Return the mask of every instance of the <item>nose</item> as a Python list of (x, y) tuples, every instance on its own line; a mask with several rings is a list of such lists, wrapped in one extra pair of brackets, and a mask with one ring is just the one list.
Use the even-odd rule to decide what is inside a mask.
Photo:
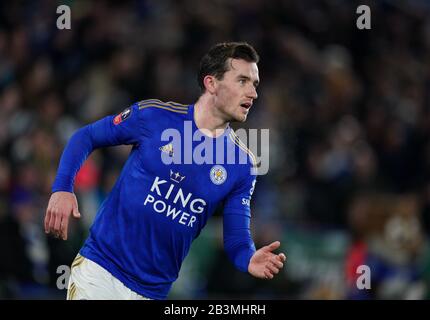
[(256, 88), (252, 85), (247, 95), (249, 98), (256, 99), (258, 98), (258, 96)]

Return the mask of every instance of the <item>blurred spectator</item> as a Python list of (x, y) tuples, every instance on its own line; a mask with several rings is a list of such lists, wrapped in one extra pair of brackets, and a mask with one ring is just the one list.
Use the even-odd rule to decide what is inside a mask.
[[(346, 262), (346, 270), (348, 285), (348, 297), (366, 299), (424, 299), (428, 290), (428, 285), (424, 276), (423, 259), (427, 254), (425, 250), (425, 240), (419, 217), (420, 204), (416, 196), (412, 194), (408, 194), (396, 196), (386, 194), (374, 195), (368, 195), (358, 196), (352, 204), (350, 212), (350, 221), (355, 240), (350, 249)], [(359, 274), (356, 269), (361, 265), (367, 265), (371, 271), (371, 290), (365, 290), (357, 288), (356, 281)]]

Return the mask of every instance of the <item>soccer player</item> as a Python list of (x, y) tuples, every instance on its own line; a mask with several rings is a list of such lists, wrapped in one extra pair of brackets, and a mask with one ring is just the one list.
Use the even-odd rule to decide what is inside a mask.
[[(66, 240), (70, 215), (80, 218), (77, 201), (73, 191), (74, 179), (82, 164), (91, 152), (97, 148), (125, 144), (133, 145), (128, 159), (113, 189), (101, 206), (91, 227), (89, 236), (73, 263), (68, 290), (68, 299), (162, 299), (166, 298), (194, 239), (198, 236), (219, 203), (223, 203), (223, 235), (225, 251), (234, 265), (240, 270), (261, 279), (272, 279), (281, 269), (286, 258), (283, 253), (273, 253), (280, 245), (279, 240), (256, 250), (250, 232), (250, 201), (256, 181), (255, 158), (229, 126), (231, 121), (244, 122), (256, 97), (259, 80), (257, 63), (259, 58), (253, 47), (243, 41), (216, 44), (201, 60), (198, 78), (202, 93), (195, 104), (188, 105), (151, 99), (135, 103), (116, 116), (109, 116), (79, 129), (70, 139), (62, 155), (45, 216), (45, 231)], [(221, 156), (212, 155), (212, 159), (223, 158), (224, 162), (186, 163), (185, 159), (198, 147), (198, 141), (180, 143), (176, 140), (169, 142), (161, 139), (167, 130), (175, 130), (183, 136), (204, 132), (204, 137), (212, 145), (221, 145), (225, 154)], [(245, 156), (246, 161), (230, 163), (226, 158), (233, 153), (237, 156)], [(166, 159), (176, 160), (166, 164)]]

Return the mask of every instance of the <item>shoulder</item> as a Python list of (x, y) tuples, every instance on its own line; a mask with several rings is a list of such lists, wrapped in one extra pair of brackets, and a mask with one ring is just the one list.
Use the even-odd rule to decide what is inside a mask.
[(152, 115), (168, 115), (166, 114), (175, 115), (186, 115), (188, 112), (189, 105), (186, 105), (174, 102), (168, 101), (170, 102), (164, 102), (160, 100), (156, 99), (146, 99), (148, 100), (143, 100), (135, 103), (135, 108), (143, 115), (151, 116)]
[(228, 134), (228, 138), (232, 146), (234, 147), (236, 152), (239, 156), (239, 160), (236, 160), (239, 165), (245, 169), (249, 173), (251, 173), (251, 175), (255, 175), (257, 171), (257, 160), (254, 154), (238, 136), (232, 128)]

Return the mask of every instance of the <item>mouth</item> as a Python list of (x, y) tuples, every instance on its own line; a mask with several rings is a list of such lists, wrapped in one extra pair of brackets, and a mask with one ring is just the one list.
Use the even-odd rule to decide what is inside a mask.
[(244, 102), (246, 103), (241, 103), (240, 106), (245, 109), (248, 110), (251, 108), (252, 104), (252, 102)]

